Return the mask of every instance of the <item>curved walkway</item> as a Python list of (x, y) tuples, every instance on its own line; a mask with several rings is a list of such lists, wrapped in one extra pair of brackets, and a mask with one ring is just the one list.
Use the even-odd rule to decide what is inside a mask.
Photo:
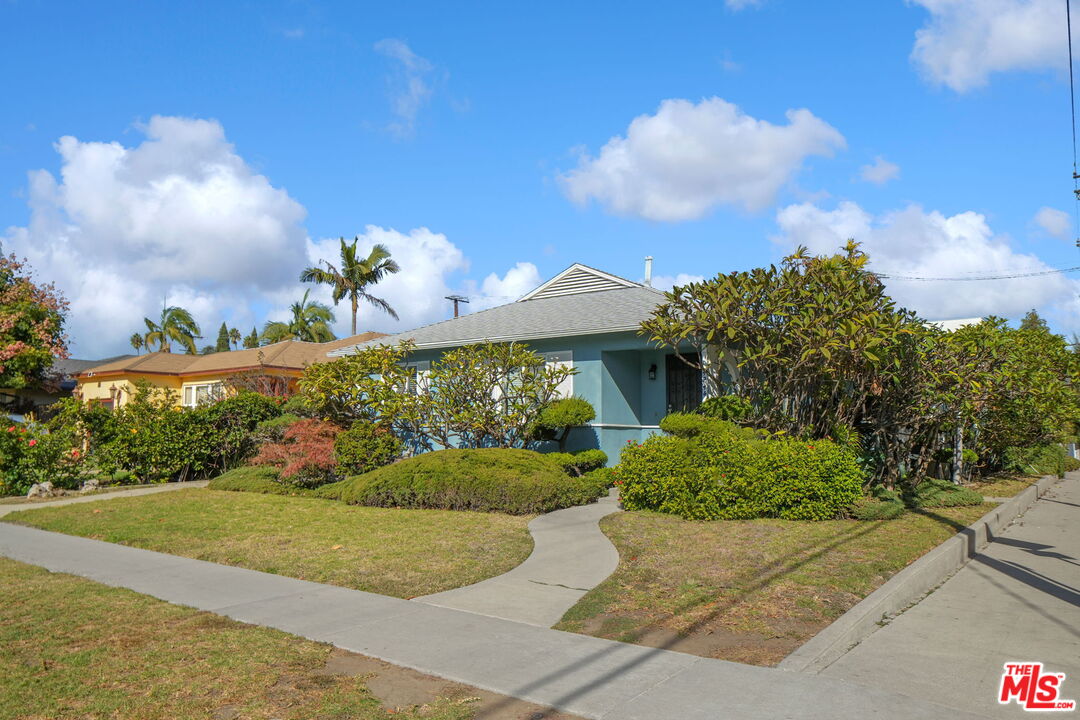
[(413, 599), (418, 602), (544, 627), (551, 627), (588, 591), (604, 580), (616, 569), (619, 559), (617, 550), (598, 527), (600, 518), (618, 511), (617, 494), (614, 490), (610, 495), (595, 503), (556, 511), (535, 518), (528, 526), (534, 540), (534, 549), (524, 563), (506, 573), (468, 586)]
[(0, 517), (19, 511), (91, 502), (180, 490), (188, 488), (205, 488), (209, 481), (205, 480), (195, 481), (166, 483), (149, 487), (142, 487), (81, 495), (65, 496), (55, 500), (35, 502), (0, 504)]

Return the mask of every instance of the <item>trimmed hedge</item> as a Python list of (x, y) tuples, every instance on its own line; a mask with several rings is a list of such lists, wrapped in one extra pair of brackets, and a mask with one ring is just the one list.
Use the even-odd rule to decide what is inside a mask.
[(763, 439), (760, 432), (701, 415), (674, 414), (661, 421), (661, 428), (672, 435), (651, 437), (640, 445), (631, 445), (623, 451), (616, 475), (624, 508), (654, 510), (697, 520), (773, 517), (797, 520), (822, 520), (837, 517), (850, 508), (862, 495), (863, 476), (853, 451), (826, 439), (807, 442), (785, 439)]
[(290, 495), (313, 495), (311, 491), (280, 482), (280, 469), (270, 466), (243, 466), (224, 473), (210, 481), (207, 488), (211, 490), (251, 492), (265, 494)]
[(589, 449), (575, 452), (557, 452), (547, 453), (546, 457), (553, 459), (560, 465), (567, 474), (574, 476), (580, 476), (592, 471), (606, 466), (608, 459), (606, 453), (598, 449)]
[(318, 489), (317, 496), (336, 498), (347, 503), (387, 507), (423, 508), (499, 512), (514, 514), (540, 513), (590, 502), (604, 493), (596, 478), (570, 478), (551, 457), (532, 451), (516, 449), (446, 449), (422, 454)]
[(939, 479), (927, 479), (912, 490), (905, 493), (904, 499), (907, 504), (914, 508), (937, 508), (980, 505), (984, 500), (983, 496), (974, 490), (956, 485), (948, 481)]
[(389, 464), (401, 455), (404, 450), (404, 443), (387, 429), (381, 428), (372, 423), (364, 421), (355, 421), (351, 427), (338, 435), (334, 442), (334, 454), (343, 475), (361, 474)]

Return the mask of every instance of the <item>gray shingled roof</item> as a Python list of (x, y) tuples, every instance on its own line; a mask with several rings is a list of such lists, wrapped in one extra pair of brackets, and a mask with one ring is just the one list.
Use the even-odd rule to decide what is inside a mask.
[(636, 331), (640, 325), (664, 299), (663, 293), (644, 285), (626, 288), (518, 301), (357, 345), (341, 348), (327, 354), (333, 357), (351, 354), (358, 348), (382, 344), (392, 345), (407, 339), (413, 340), (419, 348), (453, 347), (486, 341), (498, 342), (521, 341), (622, 331)]

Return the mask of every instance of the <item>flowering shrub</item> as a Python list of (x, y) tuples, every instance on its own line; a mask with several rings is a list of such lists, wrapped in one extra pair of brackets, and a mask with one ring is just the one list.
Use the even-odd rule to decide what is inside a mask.
[(54, 358), (67, 358), (66, 337), (63, 332), (64, 315), (68, 307), (67, 302), (52, 284), (37, 284), (33, 282), (30, 269), (13, 255), (7, 256), (0, 255), (0, 387), (20, 388), (34, 385), (43, 380)]
[(274, 466), (280, 469), (280, 482), (301, 487), (315, 487), (341, 479), (335, 454), (335, 440), (341, 432), (340, 428), (332, 423), (314, 419), (302, 419), (295, 422), (286, 429), (281, 442), (263, 444), (250, 464)]
[(86, 474), (81, 450), (73, 446), (71, 437), (62, 432), (50, 432), (48, 428), (38, 424), (27, 424), (13, 423), (6, 426), (0, 434), (0, 495), (25, 494), (32, 484), (50, 480), (56, 488), (75, 489), (80, 485)]

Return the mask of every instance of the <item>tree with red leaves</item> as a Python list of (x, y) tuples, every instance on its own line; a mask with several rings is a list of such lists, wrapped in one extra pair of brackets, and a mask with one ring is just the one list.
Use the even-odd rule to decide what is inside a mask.
[(41, 386), (49, 379), (48, 372), (54, 360), (68, 358), (67, 339), (63, 327), (69, 304), (53, 283), (43, 284), (35, 283), (30, 268), (13, 255), (6, 256), (0, 255), (0, 387), (15, 389)]
[(303, 487), (315, 487), (340, 479), (334, 449), (334, 441), (342, 429), (330, 422), (313, 419), (302, 419), (292, 424), (284, 433), (283, 441), (279, 443), (267, 443), (262, 445), (258, 453), (250, 462), (254, 465), (269, 465), (281, 469), (280, 479), (283, 483)]

